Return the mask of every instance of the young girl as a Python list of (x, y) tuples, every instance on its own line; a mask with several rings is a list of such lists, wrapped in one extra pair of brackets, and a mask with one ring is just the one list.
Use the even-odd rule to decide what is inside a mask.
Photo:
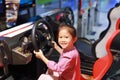
[(54, 42), (54, 47), (60, 54), (60, 58), (58, 62), (57, 63), (54, 61), (49, 60), (44, 56), (42, 51), (40, 49), (39, 52), (35, 52), (34, 50), (34, 52), (37, 58), (41, 59), (47, 66), (49, 70), (50, 70), (48, 74), (44, 74), (40, 76), (38, 80), (83, 80), (81, 76), (80, 65), (80, 58), (79, 53), (74, 45), (74, 43), (75, 43), (77, 39), (76, 35), (76, 31), (74, 27), (69, 25), (60, 25), (58, 31), (58, 42), (60, 46), (60, 48), (54, 41), (53, 44)]

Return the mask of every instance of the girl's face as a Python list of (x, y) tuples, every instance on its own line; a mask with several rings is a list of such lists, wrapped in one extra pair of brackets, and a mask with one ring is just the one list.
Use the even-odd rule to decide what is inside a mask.
[(68, 31), (67, 29), (66, 31), (65, 27), (63, 30), (62, 28), (59, 32), (58, 37), (58, 42), (60, 46), (64, 49), (68, 50), (69, 48), (73, 47), (74, 43), (76, 40), (76, 39), (72, 37), (72, 36)]

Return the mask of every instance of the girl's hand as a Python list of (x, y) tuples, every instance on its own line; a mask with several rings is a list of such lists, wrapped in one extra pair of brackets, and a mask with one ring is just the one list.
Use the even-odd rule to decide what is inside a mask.
[(54, 48), (61, 54), (63, 50), (59, 45), (56, 45), (58, 44), (54, 41), (52, 41)]
[(36, 52), (34, 49), (34, 53), (37, 58), (41, 59), (43, 57), (41, 56), (45, 56), (44, 55), (41, 49), (38, 51), (40, 52)]
[(36, 52), (34, 49), (34, 53), (36, 57), (40, 59), (46, 64), (48, 64), (49, 60), (45, 57), (42, 50), (40, 48), (39, 52)]
[(57, 44), (55, 41), (52, 41), (53, 47), (56, 49), (58, 45)]

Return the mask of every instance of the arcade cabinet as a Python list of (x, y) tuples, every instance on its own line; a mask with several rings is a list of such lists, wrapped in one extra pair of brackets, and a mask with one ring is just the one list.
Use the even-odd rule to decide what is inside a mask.
[[(32, 42), (29, 40), (30, 41), (26, 44), (22, 44), (25, 42), (23, 41), (29, 41), (27, 40), (26, 40), (26, 36), (28, 39), (28, 37), (30, 38), (29, 34), (30, 35), (33, 23), (32, 22), (28, 23), (26, 23), (30, 20), (27, 20), (31, 17), (27, 17), (27, 18), (23, 15), (32, 15), (32, 14), (29, 9), (35, 7), (35, 0), (20, 0), (21, 3), (19, 5), (19, 1), (18, 3), (14, 3), (14, 0), (13, 3), (8, 1), (9, 2), (5, 2), (5, 0), (0, 0), (0, 34), (0, 80), (3, 80), (11, 76), (15, 79), (13, 80), (36, 80), (38, 76), (46, 70), (46, 66), (39, 60), (40, 61), (37, 61), (34, 55), (35, 54), (32, 54), (33, 49)], [(9, 11), (13, 12), (15, 8), (15, 12), (16, 10), (18, 12), (16, 20), (14, 25), (11, 25), (11, 22), (10, 25), (12, 26), (8, 26), (8, 23), (6, 23), (7, 18), (5, 17), (10, 17), (15, 14), (14, 13), (9, 15), (8, 16), (6, 12)], [(28, 13), (22, 14), (25, 12), (21, 12), (25, 10)], [(39, 64), (43, 65), (38, 68), (37, 65), (39, 65)], [(17, 4), (17, 10), (15, 7)], [(35, 15), (34, 13), (35, 11), (33, 12), (33, 16)], [(6, 11), (6, 8), (8, 10)], [(20, 17), (23, 16), (25, 17)], [(14, 4), (14, 8), (13, 7)], [(21, 51), (22, 49), (22, 53)], [(27, 47), (28, 46), (30, 47)]]

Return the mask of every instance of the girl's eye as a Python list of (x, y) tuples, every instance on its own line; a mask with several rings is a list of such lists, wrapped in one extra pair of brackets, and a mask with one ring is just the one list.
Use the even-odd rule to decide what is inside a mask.
[(60, 36), (57, 38), (70, 38), (67, 36)]
[(58, 37), (61, 38), (62, 38), (62, 36)]
[(68, 38), (68, 36), (64, 37), (67, 38)]

